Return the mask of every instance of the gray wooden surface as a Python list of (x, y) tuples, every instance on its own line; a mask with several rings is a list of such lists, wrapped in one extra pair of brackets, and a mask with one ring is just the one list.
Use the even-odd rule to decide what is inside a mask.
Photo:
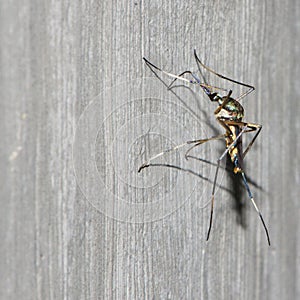
[[(0, 299), (300, 299), (299, 144), (299, 43), (299, 1), (150, 1), (0, 1), (1, 59), (1, 145), (0, 284)], [(247, 121), (264, 124), (262, 132), (246, 160), (246, 169), (256, 201), (261, 209), (270, 231), (272, 247), (268, 247), (262, 226), (239, 180), (222, 170), (216, 197), (214, 222), (210, 240), (205, 242), (209, 216), (209, 202), (215, 166), (193, 160), (185, 162), (180, 151), (163, 160), (198, 173), (156, 167), (136, 174), (137, 167), (148, 157), (177, 143), (223, 131), (213, 118), (214, 105), (196, 88), (177, 87), (170, 93), (142, 62), (143, 56), (169, 71), (176, 73), (189, 69), (197, 71), (192, 49), (197, 49), (200, 58), (211, 67), (235, 79), (253, 84), (257, 90), (243, 101)], [(221, 152), (223, 143), (212, 143), (194, 152), (212, 163)], [(210, 82), (235, 89), (236, 95), (242, 90), (238, 87), (209, 76)]]

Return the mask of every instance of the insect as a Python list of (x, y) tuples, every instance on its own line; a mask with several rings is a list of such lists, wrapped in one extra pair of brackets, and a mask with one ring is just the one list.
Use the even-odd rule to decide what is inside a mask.
[[(190, 71), (185, 71), (178, 75), (171, 74), (157, 67), (145, 58), (143, 58), (146, 64), (155, 75), (158, 70), (174, 79), (168, 87), (170, 89), (176, 80), (180, 80), (192, 84), (199, 85), (204, 92), (209, 98), (211, 102), (215, 102), (219, 105), (214, 112), (215, 118), (224, 129), (225, 133), (205, 139), (191, 140), (164, 151), (152, 157), (146, 162), (141, 165), (137, 172), (151, 166), (156, 166), (151, 161), (171, 151), (174, 151), (186, 145), (192, 145), (185, 154), (186, 159), (188, 157), (188, 153), (194, 148), (204, 143), (214, 140), (224, 140), (226, 145), (226, 149), (218, 159), (212, 188), (210, 218), (206, 241), (208, 240), (211, 232), (213, 216), (215, 193), (218, 174), (221, 160), (228, 154), (234, 166), (233, 173), (241, 175), (244, 184), (248, 195), (254, 207), (260, 218), (265, 231), (268, 243), (270, 246), (270, 240), (269, 233), (261, 213), (255, 202), (247, 180), (243, 166), (243, 160), (258, 136), (262, 128), (262, 125), (243, 121), (244, 113), (244, 109), (240, 103), (242, 99), (256, 89), (252, 86), (226, 77), (216, 72), (202, 63), (194, 50), (194, 56), (199, 70), (202, 68), (222, 79), (229, 81), (247, 88), (245, 92), (235, 99), (231, 97), (232, 91), (217, 87), (207, 84), (205, 80), (201, 82), (197, 75)], [(242, 135), (249, 132), (256, 132), (244, 152), (242, 149)], [(217, 90), (227, 92), (227, 95), (223, 96), (214, 91)], [(192, 81), (182, 76), (186, 74), (192, 77)]]

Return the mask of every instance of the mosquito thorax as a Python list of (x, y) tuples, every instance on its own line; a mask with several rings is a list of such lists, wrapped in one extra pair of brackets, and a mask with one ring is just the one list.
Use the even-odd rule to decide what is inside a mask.
[[(232, 98), (229, 98), (229, 99), (226, 103), (218, 113), (216, 116), (218, 118), (223, 118), (233, 120), (242, 120), (244, 116), (244, 110), (242, 106), (239, 102)], [(220, 106), (223, 104), (224, 100), (228, 99), (227, 98), (226, 96), (224, 97), (223, 97), (218, 101)]]

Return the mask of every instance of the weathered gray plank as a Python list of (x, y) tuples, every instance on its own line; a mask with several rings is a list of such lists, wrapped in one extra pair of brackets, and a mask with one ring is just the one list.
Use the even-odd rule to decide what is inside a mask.
[[(141, 1), (45, 1), (1, 2), (1, 121), (1, 198), (0, 299), (296, 299), (300, 297), (299, 266), (299, 152), (299, 113), (297, 80), (299, 76), (299, 2), (273, 0), (272, 5), (259, 1), (200, 2), (188, 0), (145, 3)], [(216, 196), (214, 224), (209, 242), (205, 242), (209, 213), (208, 201), (212, 186), (210, 181), (185, 172), (154, 167), (138, 175), (136, 169), (144, 159), (166, 147), (200, 135), (221, 132), (213, 117), (214, 106), (197, 89), (175, 88), (176, 96), (167, 90), (159, 80), (146, 78), (153, 75), (140, 59), (145, 56), (154, 63), (174, 73), (196, 68), (193, 56), (194, 47), (205, 62), (218, 71), (238, 80), (254, 84), (257, 90), (242, 102), (246, 110), (246, 120), (263, 124), (261, 136), (247, 157), (246, 168), (255, 197), (269, 227), (272, 246), (268, 248), (261, 224), (247, 198), (243, 187), (231, 176), (225, 172)], [(214, 167), (194, 161), (186, 162), (176, 153), (171, 161), (213, 179)], [(198, 155), (213, 162), (221, 152), (222, 142), (198, 149)], [(226, 84), (211, 77), (215, 84)]]

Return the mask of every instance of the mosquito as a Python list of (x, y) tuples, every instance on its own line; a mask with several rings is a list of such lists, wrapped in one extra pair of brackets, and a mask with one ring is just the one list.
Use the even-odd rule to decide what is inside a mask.
[[(185, 71), (178, 75), (171, 74), (159, 68), (143, 57), (143, 60), (153, 73), (157, 76), (156, 72), (158, 71), (174, 79), (168, 87), (170, 89), (176, 80), (180, 80), (190, 84), (194, 84), (199, 85), (204, 92), (209, 98), (211, 102), (217, 102), (218, 106), (214, 112), (215, 118), (224, 129), (225, 133), (205, 139), (191, 140), (161, 152), (151, 158), (140, 166), (138, 173), (144, 169), (151, 166), (157, 166), (160, 164), (150, 163), (155, 159), (167, 153), (174, 151), (187, 145), (193, 145), (185, 152), (185, 158), (188, 159), (188, 153), (196, 147), (207, 142), (215, 140), (225, 140), (226, 148), (217, 161), (211, 197), (211, 205), (209, 225), (206, 241), (208, 241), (212, 227), (215, 193), (220, 163), (224, 157), (228, 154), (234, 166), (233, 173), (241, 175), (244, 184), (248, 195), (261, 221), (266, 234), (268, 244), (270, 245), (270, 239), (268, 230), (262, 215), (255, 201), (247, 180), (243, 166), (243, 160), (258, 136), (262, 128), (262, 125), (243, 121), (244, 115), (244, 109), (240, 102), (245, 97), (255, 90), (254, 86), (237, 81), (222, 75), (216, 72), (201, 62), (197, 55), (196, 50), (194, 50), (194, 55), (199, 71), (202, 68), (222, 79), (229, 81), (247, 88), (247, 90), (235, 99), (231, 97), (232, 90), (228, 90), (207, 84), (205, 80), (201, 82), (197, 75), (190, 71)], [(242, 149), (242, 135), (251, 132), (256, 132), (244, 152)], [(227, 95), (223, 96), (216, 92), (216, 90), (227, 92)], [(187, 74), (191, 76), (191, 80), (184, 77), (182, 77)]]

